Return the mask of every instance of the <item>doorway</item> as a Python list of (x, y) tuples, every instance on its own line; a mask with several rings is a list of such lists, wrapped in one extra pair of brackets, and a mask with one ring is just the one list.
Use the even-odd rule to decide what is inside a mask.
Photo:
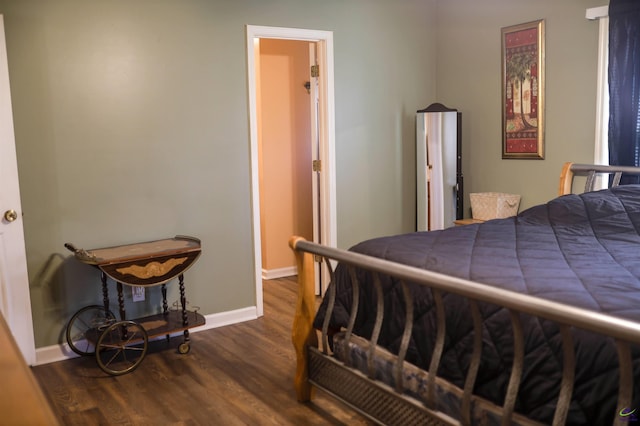
[[(317, 129), (318, 141), (316, 155), (320, 165), (317, 177), (317, 199), (319, 204), (317, 220), (314, 216), (314, 226), (318, 231), (314, 236), (315, 242), (335, 247), (336, 243), (335, 182), (335, 140), (333, 74), (333, 33), (325, 31), (273, 27), (247, 26), (247, 50), (251, 159), (252, 225), (256, 298), (256, 316), (263, 316), (262, 275), (262, 249), (260, 203), (261, 197), (260, 184), (258, 116), (259, 112), (257, 96), (257, 49), (260, 39), (275, 39), (296, 40), (309, 42), (316, 47), (318, 78), (318, 124)], [(320, 279), (327, 279), (325, 271)]]
[(256, 41), (256, 49), (260, 50), (256, 62), (256, 74), (259, 157), (262, 272), (262, 278), (266, 280), (280, 278), (297, 274), (295, 258), (286, 241), (294, 234), (311, 241), (314, 241), (313, 224), (313, 208), (317, 203), (313, 202), (313, 178), (318, 174), (312, 172), (313, 151), (312, 146), (317, 144), (311, 129), (313, 119), (311, 98), (318, 90), (312, 90), (316, 79), (309, 77), (310, 58), (310, 48), (314, 43), (306, 41), (262, 38)]

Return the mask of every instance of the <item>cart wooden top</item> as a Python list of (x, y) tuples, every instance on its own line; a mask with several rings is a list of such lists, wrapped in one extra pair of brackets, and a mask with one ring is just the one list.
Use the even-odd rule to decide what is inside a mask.
[(74, 252), (76, 258), (84, 263), (100, 266), (108, 264), (114, 264), (140, 260), (145, 260), (174, 255), (178, 255), (201, 250), (201, 244), (199, 239), (187, 236), (177, 236), (173, 238), (102, 248), (86, 250), (79, 249)]
[(201, 244), (199, 239), (187, 236), (177, 236), (173, 238), (88, 250), (74, 248), (73, 244), (64, 244), (68, 249), (74, 252), (75, 258), (84, 263), (96, 266), (116, 281), (131, 285), (155, 285), (163, 283), (182, 273), (199, 257), (201, 250)]

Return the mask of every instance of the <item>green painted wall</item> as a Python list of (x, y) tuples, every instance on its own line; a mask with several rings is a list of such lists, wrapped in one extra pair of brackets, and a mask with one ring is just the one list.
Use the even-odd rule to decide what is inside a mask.
[[(344, 247), (368, 237), (411, 230), (414, 225), (414, 112), (435, 100), (434, 1), (330, 0), (307, 2), (296, 0), (110, 0), (0, 0), (0, 13), (4, 14), (36, 343), (38, 348), (62, 342), (65, 323), (78, 308), (101, 300), (98, 271), (75, 261), (62, 246), (67, 241), (88, 249), (188, 234), (202, 239), (203, 256), (186, 275), (188, 299), (206, 315), (255, 305), (251, 220), (245, 26), (249, 24), (334, 31), (338, 226), (339, 245)], [(159, 295), (152, 293), (149, 302), (128, 306), (130, 316), (157, 308)], [(175, 286), (170, 286), (170, 302), (177, 298)]]
[[(245, 24), (329, 30), (334, 32), (335, 68), (338, 245), (345, 248), (365, 238), (411, 231), (415, 223), (414, 143), (415, 111), (437, 100), (463, 113), (463, 149), (466, 192), (499, 191), (523, 194), (522, 208), (555, 197), (560, 166), (565, 161), (590, 162), (593, 157), (597, 24), (584, 19), (585, 8), (602, 5), (600, 0), (438, 0), (327, 0), (316, 2), (293, 0), (111, 0), (0, 0), (0, 13), (4, 14), (36, 341), (39, 348), (61, 342), (65, 323), (77, 308), (101, 300), (97, 271), (70, 259), (62, 244), (69, 241), (87, 249), (187, 234), (202, 238), (203, 256), (187, 274), (187, 297), (207, 315), (254, 305), (245, 37)], [(500, 28), (541, 18), (546, 19), (546, 160), (501, 160)], [(129, 306), (130, 314), (157, 309), (158, 295), (150, 294), (150, 302)], [(176, 300), (175, 286), (170, 287), (170, 300)]]
[[(593, 163), (595, 130), (598, 22), (585, 20), (585, 9), (608, 4), (608, 0), (541, 0), (537, 1), (517, 0), (442, 0), (437, 4), (437, 98), (443, 103), (461, 110), (463, 118), (463, 169), (468, 206), (468, 193), (493, 191), (522, 194), (521, 209), (545, 202), (557, 195), (560, 170), (565, 161)], [(501, 155), (501, 28), (532, 21), (545, 18), (546, 34), (546, 153), (544, 160), (502, 160)]]

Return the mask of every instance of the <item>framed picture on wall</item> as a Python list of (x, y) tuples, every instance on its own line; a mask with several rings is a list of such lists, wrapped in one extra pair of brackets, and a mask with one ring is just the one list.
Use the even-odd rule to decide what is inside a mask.
[(532, 22), (501, 28), (502, 60), (502, 159), (544, 159), (544, 72), (545, 68), (544, 39), (544, 19)]

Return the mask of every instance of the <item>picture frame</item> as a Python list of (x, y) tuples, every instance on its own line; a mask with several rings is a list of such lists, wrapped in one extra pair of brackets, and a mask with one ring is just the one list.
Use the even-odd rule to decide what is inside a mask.
[(544, 159), (545, 137), (544, 125), (545, 103), (545, 23), (542, 19), (526, 23), (502, 28), (501, 33), (502, 78), (502, 159)]

